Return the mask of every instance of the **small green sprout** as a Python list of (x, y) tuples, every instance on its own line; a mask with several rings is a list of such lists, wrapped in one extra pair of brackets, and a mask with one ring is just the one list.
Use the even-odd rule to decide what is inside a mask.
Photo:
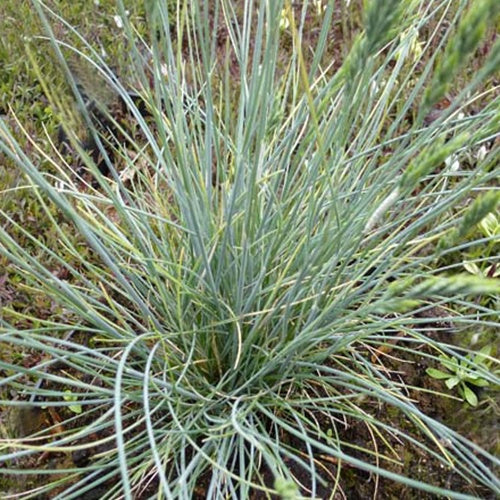
[[(478, 223), (478, 227), (483, 236), (490, 239), (489, 243), (478, 250), (480, 253), (471, 254), (469, 259), (463, 261), (462, 264), (465, 270), (471, 274), (483, 278), (496, 278), (500, 277), (500, 268), (497, 262), (490, 262), (497, 254), (498, 239), (500, 235), (500, 220), (494, 213), (490, 212)], [(488, 305), (491, 301), (498, 301), (498, 294), (491, 294), (484, 299), (484, 305)]]
[(471, 261), (463, 261), (463, 266), (466, 271), (471, 274), (480, 277), (496, 278), (500, 276), (500, 270), (495, 263), (485, 268), (483, 272), (480, 268), (475, 262)]
[(426, 373), (431, 377), (437, 379), (444, 380), (448, 389), (456, 388), (460, 395), (473, 407), (477, 406), (478, 400), (476, 393), (471, 389), (470, 385), (477, 387), (487, 387), (489, 383), (480, 372), (478, 368), (489, 370), (490, 366), (491, 345), (487, 345), (481, 349), (478, 353), (466, 356), (465, 359), (457, 360), (457, 358), (444, 355), (438, 356), (442, 366), (448, 370), (447, 372), (433, 368), (427, 368)]
[(279, 27), (281, 31), (283, 31), (287, 30), (290, 26), (290, 22), (287, 13), (287, 11), (284, 7), (281, 12), (279, 23)]
[(286, 479), (282, 477), (277, 477), (274, 483), (274, 487), (278, 495), (280, 496), (281, 500), (297, 500), (299, 497), (299, 493), (296, 484), (292, 481)]
[[(64, 400), (70, 402), (74, 402), (78, 401), (78, 398), (69, 390), (65, 390)], [(82, 412), (82, 406), (78, 404), (74, 404), (69, 406), (69, 410), (76, 414), (81, 414)]]
[(491, 212), (485, 216), (479, 223), (479, 227), (484, 236), (492, 238), (500, 235), (500, 221), (498, 217), (493, 213)]

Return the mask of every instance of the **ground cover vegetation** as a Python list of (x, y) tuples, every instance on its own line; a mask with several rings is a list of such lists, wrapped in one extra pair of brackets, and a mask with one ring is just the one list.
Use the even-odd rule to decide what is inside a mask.
[(498, 328), (498, 167), (500, 42), (496, 38), (500, 7), (497, 1), (425, 0), (215, 2), (71, 2), (34, 0), (0, 5), (6, 35), (1, 43), (0, 197), (0, 489), (6, 498), (437, 498), (493, 498), (500, 493), (497, 423), (500, 373), (495, 333)]

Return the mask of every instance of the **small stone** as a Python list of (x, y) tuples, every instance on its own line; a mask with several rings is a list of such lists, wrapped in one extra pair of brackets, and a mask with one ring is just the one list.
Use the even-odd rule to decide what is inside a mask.
[(74, 464), (78, 467), (84, 467), (89, 464), (90, 460), (90, 450), (88, 449), (77, 449), (79, 450), (74, 450), (72, 453), (72, 459)]
[(122, 19), (119, 15), (115, 15), (113, 18), (116, 25), (119, 29), (122, 29), (123, 27), (123, 23)]
[(42, 430), (46, 423), (46, 413), (42, 408), (26, 404), (28, 405), (11, 407), (7, 413), (7, 425), (8, 431), (13, 438), (21, 438), (28, 437)]

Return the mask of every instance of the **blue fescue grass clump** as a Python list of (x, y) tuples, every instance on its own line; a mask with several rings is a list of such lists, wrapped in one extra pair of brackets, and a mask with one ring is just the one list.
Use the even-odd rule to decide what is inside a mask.
[[(216, 1), (208, 13), (207, 2), (178, 2), (175, 10), (159, 2), (148, 5), (149, 41), (138, 35), (119, 1), (120, 24), (130, 45), (130, 74), (149, 115), (140, 112), (127, 87), (89, 44), (81, 51), (56, 38), (50, 26), (56, 15), (38, 0), (33, 2), (110, 175), (106, 177), (66, 127), (67, 136), (96, 181), (82, 188), (64, 157), (33, 146), (37, 157), (27, 154), (4, 122), (0, 123), (1, 150), (19, 166), (50, 219), (53, 204), (92, 250), (82, 255), (66, 231), (52, 219), (60, 241), (49, 248), (37, 234), (30, 235), (7, 213), (1, 212), (0, 251), (24, 277), (27, 285), (47, 294), (64, 312), (21, 329), (11, 320), (0, 319), (1, 344), (41, 353), (34, 366), (2, 361), (3, 385), (16, 390), (19, 398), (2, 404), (54, 407), (66, 416), (62, 422), (27, 439), (4, 438), (1, 459), (8, 473), (20, 472), (15, 463), (38, 454), (95, 450), (84, 465), (41, 470), (49, 479), (26, 497), (51, 492), (69, 500), (105, 484), (104, 498), (192, 498), (201, 485), (207, 498), (246, 498), (256, 490), (286, 498), (315, 497), (326, 479), (316, 456), (327, 456), (337, 464), (338, 476), (329, 479), (333, 490), (342, 488), (342, 463), (418, 488), (458, 498), (466, 496), (393, 470), (402, 457), (380, 451), (376, 443), (389, 443), (392, 437), (422, 450), (462, 477), (498, 493), (500, 484), (493, 469), (498, 459), (423, 412), (384, 363), (383, 346), (396, 350), (400, 358), (454, 353), (451, 347), (427, 336), (418, 315), (442, 307), (455, 325), (496, 327), (491, 310), (473, 297), (499, 292), (498, 282), (487, 277), (458, 274), (453, 266), (440, 270), (437, 258), (478, 243), (465, 238), (499, 203), (499, 192), (489, 187), (498, 172), (494, 150), (465, 170), (452, 161), (490, 142), (498, 131), (498, 100), (492, 88), (481, 110), (472, 116), (460, 115), (477, 96), (480, 86), (498, 67), (498, 42), (480, 70), (438, 119), (429, 124), (424, 119), (476, 47), (497, 9), (495, 1), (476, 2), (473, 14), (464, 15), (465, 2), (461, 2), (450, 24), (438, 21), (451, 2), (374, 0), (366, 4), (365, 29), (356, 36), (350, 53), (338, 70), (328, 67), (328, 29), (336, 13), (334, 1), (325, 5), (318, 43), (306, 52), (301, 43), (309, 11), (318, 5), (306, 1), (299, 13), (287, 2), (243, 2), (236, 13), (231, 2)], [(76, 60), (94, 72), (101, 85), (122, 98), (138, 131), (129, 135), (123, 122), (114, 124), (121, 141), (99, 136), (71, 68)], [(364, 450), (342, 438), (343, 421), (363, 422), (374, 438), (374, 448)], [(362, 406), (369, 401), (395, 408), (406, 425), (379, 420)], [(18, 244), (14, 233), (29, 237), (53, 266)], [(429, 39), (416, 42), (415, 34), (432, 21), (438, 24)], [(284, 63), (281, 39), (290, 35), (294, 47)], [(494, 372), (477, 368), (491, 386), (500, 382)], [(221, 25), (228, 33), (222, 52), (216, 41)], [(295, 473), (300, 469), (309, 477), (308, 485), (300, 485)], [(48, 172), (37, 167), (40, 156), (51, 166)], [(459, 22), (474, 17), (473, 32)], [(59, 98), (46, 89), (55, 108)], [(79, 36), (68, 24), (66, 32)]]

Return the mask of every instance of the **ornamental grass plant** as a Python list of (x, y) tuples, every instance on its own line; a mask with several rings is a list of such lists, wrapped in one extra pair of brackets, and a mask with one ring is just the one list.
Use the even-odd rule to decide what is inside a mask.
[[(474, 484), (491, 494), (500, 493), (499, 458), (431, 416), (418, 402), (425, 389), (405, 384), (404, 363), (422, 359), (438, 368), (440, 355), (453, 356), (493, 388), (499, 385), (498, 362), (490, 355), (478, 366), (439, 331), (444, 318), (456, 332), (499, 328), (493, 304), (479, 299), (499, 293), (498, 279), (464, 273), (461, 262), (446, 258), (495, 241), (495, 235), (474, 238), (476, 226), (498, 207), (498, 150), (494, 144), (500, 121), (498, 87), (486, 85), (500, 66), (499, 40), (436, 120), (429, 118), (483, 42), (488, 26), (498, 20), (498, 1), (469, 2), (372, 0), (364, 5), (363, 26), (343, 60), (332, 60), (328, 49), (339, 2), (228, 2), (146, 2), (146, 35), (136, 30), (120, 0), (116, 11), (128, 43), (127, 75), (121, 78), (96, 48), (40, 0), (32, 1), (47, 34), (37, 42), (52, 50), (74, 94), (80, 114), (99, 160), (75, 136), (59, 95), (44, 83), (49, 104), (63, 117), (63, 129), (74, 155), (62, 155), (51, 137), (48, 149), (32, 138), (30, 148), (21, 147), (22, 121), (0, 121), (0, 151), (26, 175), (24, 188), (34, 193), (59, 240), (49, 245), (40, 234), (29, 232), (8, 211), (0, 211), (0, 253), (23, 279), (25, 286), (49, 297), (58, 308), (52, 317), (38, 317), (26, 310), (0, 315), (0, 340), (3, 352), (28, 352), (32, 362), (1, 358), (3, 407), (40, 409), (60, 417), (23, 437), (3, 432), (0, 448), (2, 473), (22, 478), (24, 493), (13, 486), (5, 498), (82, 498), (98, 491), (101, 498), (330, 498), (342, 494), (346, 475), (353, 470), (369, 472), (380, 495), (379, 478), (451, 498), (471, 498)], [(433, 459), (448, 475), (460, 478), (460, 489), (405, 471), (403, 451), (412, 449)], [(345, 436), (349, 426), (362, 423), (372, 438), (364, 446)], [(126, 109), (125, 119), (114, 116), (99, 95), (115, 95)], [(308, 18), (319, 16), (316, 44), (304, 47)], [(111, 125), (104, 131), (96, 125), (89, 101)], [(98, 82), (93, 95), (84, 81), (90, 75)], [(32, 486), (30, 476), (43, 478)]]

